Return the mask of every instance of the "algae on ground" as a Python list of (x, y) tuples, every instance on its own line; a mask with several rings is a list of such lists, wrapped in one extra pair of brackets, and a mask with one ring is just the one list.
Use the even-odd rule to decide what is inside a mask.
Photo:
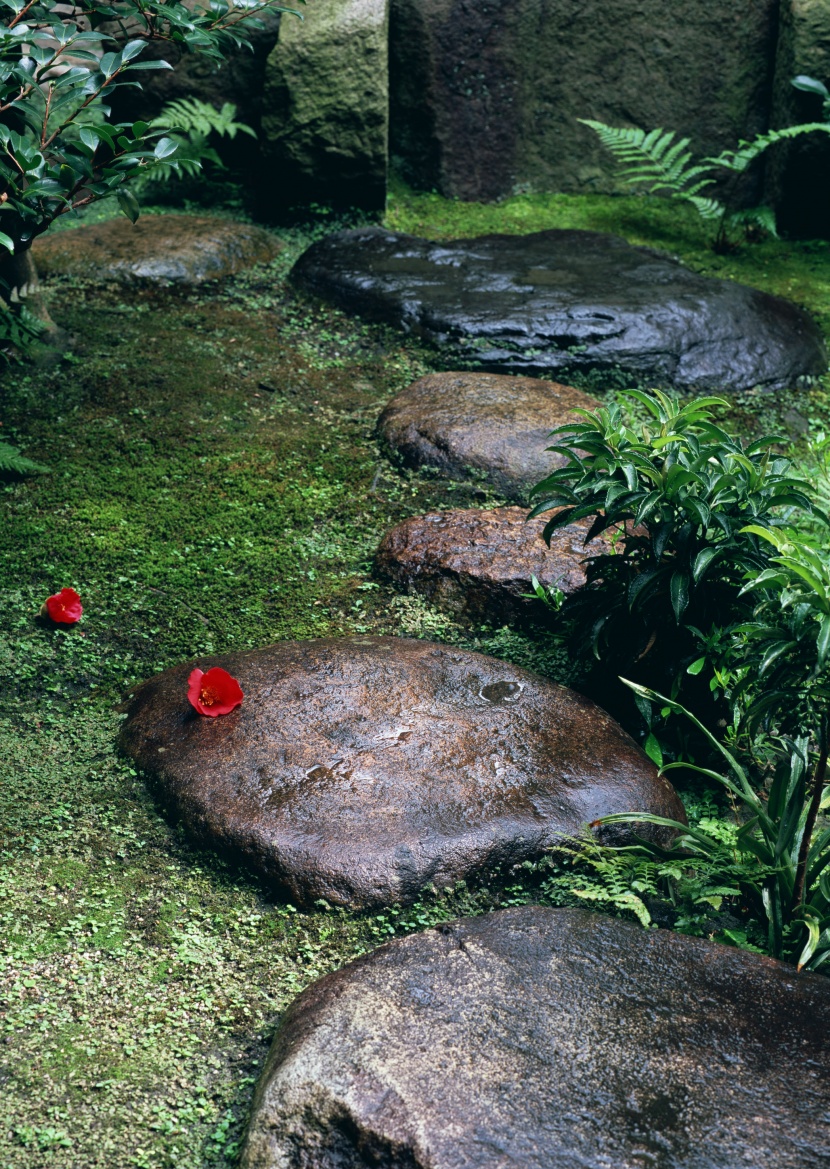
[[(463, 630), (416, 598), (401, 597), (371, 577), (371, 559), (379, 538), (396, 521), (427, 508), (501, 502), (473, 482), (456, 484), (394, 465), (375, 442), (375, 419), (390, 395), (437, 365), (438, 355), (382, 326), (367, 325), (294, 293), (284, 280), (293, 257), (330, 222), (325, 218), (281, 233), (288, 245), (280, 259), (220, 285), (191, 290), (124, 291), (58, 281), (49, 292), (52, 316), (75, 337), (74, 347), (52, 368), (11, 367), (2, 373), (2, 434), (52, 471), (1, 485), (0, 562), (4, 601), (0, 614), (0, 749), (4, 781), (0, 789), (0, 1036), (0, 1169), (231, 1166), (258, 1070), (280, 1012), (306, 983), (397, 931), (421, 928), (431, 920), (527, 895), (520, 890), (466, 893), (411, 909), (361, 917), (321, 907), (302, 913), (248, 876), (190, 845), (115, 747), (119, 699), (131, 682), (177, 662), (280, 639), (379, 631), (454, 640), (566, 678), (568, 665), (555, 648), (512, 630)], [(573, 226), (615, 230), (636, 242), (669, 248), (700, 268), (794, 295), (830, 329), (830, 274), (826, 244), (764, 242), (722, 259), (707, 250), (697, 223), (662, 201), (521, 196), (497, 206), (469, 206), (395, 189), (387, 220), (392, 227), (436, 235)], [(826, 390), (816, 383), (786, 398), (745, 395), (732, 414), (742, 427), (782, 426), (801, 441), (803, 428), (828, 424)], [(43, 598), (66, 584), (79, 589), (86, 611), (78, 628), (57, 629), (36, 616)]]

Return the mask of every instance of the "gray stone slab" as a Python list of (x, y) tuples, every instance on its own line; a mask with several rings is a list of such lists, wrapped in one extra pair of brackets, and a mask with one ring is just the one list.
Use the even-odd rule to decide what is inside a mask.
[(622, 370), (636, 382), (656, 383), (682, 390), (736, 392), (758, 386), (768, 390), (784, 389), (803, 376), (826, 372), (827, 356), (820, 330), (807, 313), (790, 302), (730, 281), (699, 276), (669, 256), (602, 233), (565, 230), (544, 231), (521, 236), (499, 235), (437, 242), (375, 228), (338, 232), (312, 245), (294, 265), (294, 282), (358, 314), (385, 320), (433, 343), (457, 367), (473, 365), (498, 373), (527, 373), (564, 380), (589, 370)]
[(732, 1169), (827, 1169), (830, 1143), (830, 980), (760, 956), (662, 930), (650, 930), (585, 910), (521, 907), (463, 920), (389, 943), (308, 987), (283, 1018), (258, 1086), (241, 1162), (243, 1169)]

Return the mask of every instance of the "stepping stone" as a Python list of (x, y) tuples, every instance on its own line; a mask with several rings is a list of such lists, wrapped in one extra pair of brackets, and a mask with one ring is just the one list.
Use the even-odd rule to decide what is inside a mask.
[[(427, 642), (383, 636), (280, 643), (250, 652), (222, 655), (175, 667), (136, 688), (128, 703), (121, 744), (141, 769), (155, 778), (162, 793), (194, 834), (215, 848), (236, 854), (298, 902), (309, 904), (320, 898), (352, 909), (414, 901), (429, 882), (444, 887), (486, 869), (539, 857), (549, 846), (603, 814), (634, 809), (682, 818), (682, 807), (672, 787), (611, 717), (583, 697), (534, 674), (491, 657)], [(240, 707), (226, 716), (207, 719), (187, 703), (187, 679), (194, 666), (221, 666), (238, 679), (245, 697)]]
[(474, 365), (496, 372), (530, 373), (566, 379), (586, 370), (622, 370), (632, 381), (656, 383), (681, 390), (735, 392), (759, 386), (769, 390), (787, 388), (803, 375), (819, 375), (827, 370), (827, 356), (819, 330), (808, 314), (788, 301), (733, 282), (700, 276), (669, 256), (602, 233), (555, 229), (522, 236), (499, 235), (435, 242), (374, 227), (335, 233), (311, 246), (296, 263), (292, 275), (297, 284), (356, 313), (387, 321), (434, 343), (454, 365)]
[(256, 263), (270, 260), (280, 252), (281, 244), (269, 233), (253, 225), (215, 218), (180, 215), (142, 215), (134, 225), (123, 216), (98, 224), (64, 230), (38, 239), (32, 249), (39, 272), (42, 276), (65, 275), (130, 284), (194, 284), (231, 275)]
[(507, 909), (394, 940), (313, 984), (292, 1004), (280, 1024), (258, 1087), (241, 1160), (242, 1169), (361, 1169), (383, 1165), (412, 1169), (712, 1169), (827, 1169), (830, 1118), (830, 980), (754, 954), (662, 930), (651, 930), (581, 909), (549, 909), (536, 906)]
[(528, 521), (526, 508), (504, 507), (491, 510), (455, 509), (412, 517), (395, 526), (382, 540), (375, 558), (375, 570), (409, 592), (421, 594), (436, 606), (472, 621), (486, 620), (505, 621), (539, 617), (543, 608), (536, 599), (527, 599), (533, 575), (547, 588), (556, 587), (568, 596), (586, 583), (583, 563), (586, 556), (608, 554), (612, 546), (610, 538), (597, 538), (586, 546), (584, 542), (592, 521), (588, 518), (569, 524), (553, 533), (549, 549), (541, 534), (552, 512)]
[(407, 464), (433, 466), (453, 477), (480, 476), (508, 498), (525, 501), (531, 488), (566, 460), (548, 453), (553, 428), (579, 419), (576, 409), (595, 410), (601, 403), (575, 388), (548, 381), (476, 372), (451, 372), (426, 375), (407, 387), (388, 403), (379, 420), (379, 432), (388, 445), (400, 453)]

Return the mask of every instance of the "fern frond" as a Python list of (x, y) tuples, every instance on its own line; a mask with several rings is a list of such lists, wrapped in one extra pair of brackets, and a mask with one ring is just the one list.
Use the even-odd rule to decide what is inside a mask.
[(5, 301), (10, 289), (5, 281), (0, 281), (0, 361), (8, 364), (19, 361), (31, 352), (46, 327), (25, 305), (11, 306)]
[(233, 139), (239, 131), (256, 138), (256, 132), (245, 123), (235, 121), (237, 106), (226, 101), (219, 110), (209, 103), (194, 97), (175, 99), (166, 105), (158, 116), (150, 123), (153, 128), (174, 131), (206, 139), (213, 133)]
[(17, 448), (0, 440), (0, 473), (6, 473), (27, 474), (43, 472), (47, 472), (48, 468), (23, 456)]
[(664, 191), (693, 204), (703, 218), (717, 218), (723, 214), (724, 207), (715, 199), (701, 196), (700, 192), (714, 182), (712, 160), (706, 160), (702, 163), (694, 163), (689, 139), (658, 127), (648, 132), (635, 128), (612, 127), (594, 120), (578, 119), (596, 132), (604, 146), (609, 149), (623, 166), (619, 175), (630, 185), (647, 185), (650, 193)]
[(727, 229), (755, 227), (759, 228), (774, 238), (778, 238), (776, 217), (772, 208), (768, 206), (758, 206), (738, 211), (727, 217), (726, 224)]
[(771, 131), (758, 137), (751, 142), (741, 140), (736, 151), (723, 151), (720, 155), (702, 160), (708, 164), (722, 167), (741, 173), (758, 157), (770, 147), (781, 141), (795, 138), (805, 134), (819, 131), (830, 134), (830, 122), (823, 123), (806, 123)]
[(702, 197), (688, 193), (682, 193), (680, 196), (693, 205), (702, 219), (720, 219), (724, 213), (724, 205), (714, 198)]

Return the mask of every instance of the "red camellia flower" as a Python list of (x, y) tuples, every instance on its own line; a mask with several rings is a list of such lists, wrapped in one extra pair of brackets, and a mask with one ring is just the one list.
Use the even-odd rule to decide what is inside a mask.
[(197, 668), (190, 673), (188, 687), (188, 698), (193, 707), (201, 714), (211, 717), (227, 714), (240, 705), (243, 699), (243, 693), (237, 680), (221, 667), (212, 667), (206, 673)]
[(44, 603), (41, 610), (42, 615), (47, 616), (54, 622), (64, 624), (74, 624), (80, 620), (83, 610), (80, 598), (77, 592), (71, 588), (64, 587), (57, 593), (48, 597)]

